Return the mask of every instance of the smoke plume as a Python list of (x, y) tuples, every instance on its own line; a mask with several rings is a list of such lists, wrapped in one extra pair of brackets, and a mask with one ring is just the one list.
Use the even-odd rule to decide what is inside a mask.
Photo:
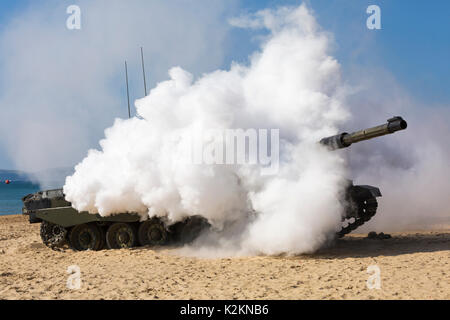
[[(338, 62), (331, 56), (332, 36), (322, 30), (307, 7), (266, 10), (231, 20), (231, 24), (237, 27), (266, 30), (265, 36), (260, 38), (260, 48), (251, 55), (248, 65), (235, 63), (227, 70), (218, 70), (198, 78), (179, 67), (169, 70), (170, 79), (160, 83), (144, 98), (135, 102), (139, 117), (128, 120), (117, 119), (112, 127), (106, 130), (99, 150), (90, 150), (87, 157), (76, 167), (74, 175), (67, 178), (64, 191), (76, 209), (106, 216), (123, 212), (138, 212), (144, 220), (152, 216), (164, 217), (171, 224), (189, 216), (202, 215), (213, 225), (214, 232), (203, 236), (195, 254), (211, 254), (210, 247), (222, 254), (267, 254), (312, 252), (328, 241), (341, 226), (342, 208), (338, 198), (345, 178), (352, 178), (356, 184), (367, 184), (380, 187), (383, 194), (377, 215), (360, 230), (397, 231), (414, 224), (420, 227), (428, 227), (436, 222), (448, 221), (450, 178), (449, 161), (450, 149), (446, 139), (450, 134), (448, 126), (449, 113), (442, 108), (427, 108), (415, 101), (385, 72), (378, 70), (362, 70), (343, 82)], [(277, 174), (263, 175), (263, 164), (194, 164), (184, 151), (196, 144), (207, 150), (221, 142), (223, 137), (210, 133), (227, 129), (279, 130), (279, 164)], [(402, 115), (409, 123), (408, 131), (371, 141), (367, 141), (337, 152), (330, 152), (316, 144), (321, 138), (342, 131), (348, 132), (384, 123), (387, 117)]]
[[(336, 133), (338, 126), (349, 117), (345, 107), (346, 87), (341, 84), (339, 63), (329, 54), (331, 42), (328, 34), (322, 31), (305, 5), (296, 8), (282, 8), (275, 11), (267, 10), (231, 21), (235, 26), (268, 29), (268, 33), (261, 43), (260, 49), (251, 56), (249, 65), (233, 64), (229, 70), (218, 70), (194, 80), (191, 74), (179, 67), (169, 70), (170, 79), (160, 83), (144, 98), (135, 103), (140, 118), (125, 120), (117, 119), (112, 127), (106, 130), (104, 139), (100, 142), (101, 150), (90, 150), (87, 157), (75, 168), (75, 174), (67, 178), (64, 192), (77, 210), (100, 214), (104, 216), (124, 212), (138, 212), (143, 219), (155, 216), (166, 217), (170, 224), (189, 216), (202, 215), (213, 225), (219, 238), (210, 241), (235, 252), (275, 254), (283, 252), (292, 253), (311, 252), (319, 247), (340, 228), (342, 209), (338, 197), (345, 175), (345, 163), (340, 154), (329, 152), (316, 143), (321, 137)], [(194, 164), (181, 155), (192, 144), (191, 132), (206, 132), (227, 129), (279, 129), (279, 165), (277, 174), (264, 175), (262, 164)], [(212, 135), (193, 142), (206, 146), (218, 142), (219, 137)]]

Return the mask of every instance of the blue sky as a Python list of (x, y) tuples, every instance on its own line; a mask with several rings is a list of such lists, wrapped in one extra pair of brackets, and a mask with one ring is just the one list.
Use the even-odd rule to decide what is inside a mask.
[[(430, 108), (437, 106), (450, 106), (450, 91), (448, 87), (450, 80), (450, 1), (442, 0), (434, 0), (430, 2), (393, 0), (357, 0), (310, 0), (306, 1), (313, 10), (321, 26), (334, 34), (336, 46), (334, 54), (341, 64), (345, 75), (356, 68), (387, 70), (414, 98)], [(231, 61), (245, 61), (250, 53), (256, 48), (256, 43), (253, 39), (254, 35), (247, 30), (227, 29), (228, 34), (226, 38), (227, 44), (224, 48), (223, 57), (216, 60), (203, 69), (199, 68), (198, 72), (206, 72), (219, 68), (228, 68)], [(29, 10), (30, 3), (35, 8), (40, 9), (39, 1), (16, 0), (18, 1), (0, 0), (0, 33), (7, 31), (11, 26), (11, 22), (21, 18), (24, 12)], [(225, 24), (230, 16), (283, 5), (297, 5), (302, 1), (284, 0), (259, 0), (235, 1), (228, 10), (224, 10), (223, 21), (218, 22)], [(367, 30), (366, 25), (366, 8), (373, 3), (381, 7), (382, 30)], [(0, 168), (16, 168), (17, 164), (7, 152), (0, 151)], [(165, 74), (156, 72), (149, 76), (150, 86), (164, 79)], [(113, 84), (118, 88), (122, 87), (121, 66), (118, 66), (117, 77)], [(133, 89), (140, 90), (141, 84), (137, 79)], [(7, 137), (3, 136), (0, 140), (0, 146), (4, 145)], [(42, 7), (46, 7), (51, 1), (42, 1)], [(62, 1), (68, 5), (79, 1)], [(152, 67), (148, 66), (148, 72), (152, 73)], [(9, 90), (5, 84), (1, 90)]]
[[(307, 1), (313, 9), (321, 26), (326, 30), (333, 32), (338, 46), (335, 55), (343, 66), (356, 65), (380, 67), (389, 70), (405, 88), (414, 94), (416, 98), (432, 103), (450, 105), (450, 97), (450, 1), (442, 0), (435, 0), (426, 2), (415, 0), (410, 1), (396, 0), (311, 0)], [(366, 8), (374, 3), (381, 8), (382, 22), (382, 30), (370, 30), (366, 28)], [(246, 10), (255, 10), (265, 7), (283, 4), (292, 5), (301, 1), (254, 1), (245, 1)]]

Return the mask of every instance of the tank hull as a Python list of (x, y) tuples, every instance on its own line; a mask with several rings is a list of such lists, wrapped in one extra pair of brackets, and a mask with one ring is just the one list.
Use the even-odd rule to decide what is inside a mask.
[[(186, 243), (194, 241), (199, 234), (210, 226), (204, 218), (197, 216), (188, 218), (183, 221), (169, 225), (157, 217), (143, 222), (138, 214), (128, 213), (117, 214), (105, 217), (87, 212), (80, 212), (73, 208), (70, 203), (65, 200), (62, 189), (45, 191), (23, 197), (23, 214), (29, 216), (30, 223), (41, 223), (41, 238), (46, 245), (54, 249), (69, 244), (74, 250), (99, 250), (107, 247), (112, 249), (119, 248), (127, 248), (139, 245), (163, 245), (171, 243)], [(371, 219), (375, 215), (378, 206), (376, 198), (381, 196), (380, 190), (376, 187), (365, 185), (353, 185), (352, 181), (348, 180), (347, 186), (344, 190), (341, 200), (344, 211), (342, 215), (343, 225), (341, 230), (337, 232), (337, 237), (343, 237)]]
[(87, 212), (80, 212), (73, 208), (70, 203), (65, 200), (62, 189), (44, 191), (29, 195), (23, 198), (24, 206), (22, 210), (23, 214), (28, 216), (30, 223), (41, 223), (41, 237), (45, 245), (55, 249), (67, 244), (75, 250), (100, 250), (106, 247), (111, 249), (126, 248), (142, 245), (163, 245), (176, 242), (183, 243), (192, 241), (204, 230), (210, 226), (204, 218), (198, 216), (190, 217), (172, 225), (167, 225), (162, 219), (154, 218), (143, 222), (138, 214), (128, 213), (117, 214), (105, 217)]

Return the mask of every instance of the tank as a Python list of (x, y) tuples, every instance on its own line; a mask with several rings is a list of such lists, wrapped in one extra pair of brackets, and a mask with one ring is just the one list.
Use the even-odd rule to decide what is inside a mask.
[[(40, 223), (40, 235), (44, 244), (49, 247), (55, 249), (67, 244), (76, 251), (91, 250), (100, 250), (106, 247), (111, 249), (126, 248), (137, 246), (159, 246), (174, 243), (188, 243), (192, 241), (204, 230), (210, 227), (206, 219), (199, 216), (190, 217), (180, 222), (170, 225), (163, 218), (153, 218), (141, 222), (138, 214), (123, 213), (107, 217), (103, 217), (98, 214), (90, 214), (86, 212), (79, 212), (72, 207), (70, 202), (66, 201), (62, 189), (43, 191), (28, 195), (23, 198), (23, 214), (28, 216), (30, 223)], [(335, 235), (340, 238), (351, 232), (369, 220), (376, 214), (378, 205), (377, 198), (382, 196), (378, 187), (367, 185), (354, 185), (352, 180), (347, 180), (345, 188), (342, 192), (341, 199), (344, 210), (342, 217), (343, 224), (341, 230)], [(351, 133), (344, 133), (324, 138), (319, 142), (331, 151), (348, 147), (355, 143), (393, 133), (407, 128), (407, 122), (400, 117), (394, 117), (388, 120), (385, 124)]]

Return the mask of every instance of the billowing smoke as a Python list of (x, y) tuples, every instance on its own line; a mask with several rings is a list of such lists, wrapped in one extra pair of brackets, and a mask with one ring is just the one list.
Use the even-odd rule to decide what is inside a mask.
[[(210, 254), (207, 244), (222, 253), (266, 254), (311, 252), (323, 245), (340, 227), (342, 210), (339, 197), (344, 177), (353, 178), (355, 183), (379, 186), (383, 194), (377, 216), (360, 230), (395, 231), (413, 226), (429, 227), (449, 220), (450, 159), (448, 110), (434, 106), (424, 106), (414, 100), (386, 73), (363, 70), (343, 83), (338, 62), (329, 53), (332, 42), (329, 34), (321, 30), (307, 8), (303, 6), (263, 11), (231, 21), (235, 26), (269, 31), (261, 40), (260, 49), (252, 55), (248, 65), (234, 64), (227, 70), (218, 70), (196, 79), (188, 72), (178, 67), (170, 70), (170, 80), (158, 84), (146, 98), (137, 101), (136, 105), (140, 118), (118, 120), (105, 132), (106, 138), (100, 142), (101, 150), (91, 150), (88, 155), (77, 167), (74, 175), (67, 178), (64, 190), (68, 199), (77, 209), (107, 215), (123, 212), (138, 212), (144, 219), (155, 216), (165, 217), (171, 223), (192, 215), (203, 215), (214, 227), (215, 232), (204, 236), (196, 254), (205, 250)], [(279, 131), (279, 165), (275, 175), (262, 174), (268, 167), (264, 164), (198, 164), (188, 151), (202, 145), (203, 159), (215, 159), (224, 136), (217, 133), (229, 129)], [(402, 115), (409, 123), (408, 131), (355, 145), (345, 150), (330, 153), (316, 143), (320, 138), (342, 131), (358, 130), (385, 122), (387, 117)], [(273, 151), (273, 139), (267, 148)], [(251, 156), (249, 147), (244, 156)]]
[[(269, 31), (261, 42), (260, 49), (251, 56), (249, 65), (233, 64), (229, 70), (218, 70), (196, 79), (188, 72), (178, 67), (169, 70), (170, 80), (158, 84), (148, 96), (135, 102), (140, 117), (127, 120), (116, 120), (113, 126), (105, 131), (106, 138), (100, 142), (101, 150), (90, 150), (87, 157), (75, 168), (75, 174), (67, 178), (64, 192), (77, 210), (100, 214), (104, 216), (124, 212), (138, 212), (144, 219), (155, 216), (165, 217), (172, 223), (189, 216), (200, 215), (208, 219), (216, 231), (216, 239), (209, 239), (220, 247), (243, 253), (263, 253), (270, 254), (311, 252), (319, 247), (340, 228), (342, 209), (339, 201), (346, 169), (342, 154), (330, 152), (316, 143), (322, 137), (336, 133), (339, 125), (346, 121), (349, 115), (345, 108), (346, 87), (341, 84), (339, 63), (329, 55), (330, 41), (329, 35), (321, 30), (305, 5), (295, 8), (282, 8), (275, 11), (265, 10), (254, 15), (233, 20), (232, 24), (242, 27), (264, 28)], [(272, 171), (260, 161), (230, 164), (207, 163), (210, 158), (217, 158), (224, 135), (211, 133), (224, 132), (231, 130), (241, 129), (247, 132), (274, 132), (267, 141)], [(195, 145), (202, 146), (202, 163), (193, 160), (185, 151), (195, 149)], [(252, 157), (250, 146), (243, 155)], [(262, 140), (260, 136), (258, 145), (261, 152)]]

